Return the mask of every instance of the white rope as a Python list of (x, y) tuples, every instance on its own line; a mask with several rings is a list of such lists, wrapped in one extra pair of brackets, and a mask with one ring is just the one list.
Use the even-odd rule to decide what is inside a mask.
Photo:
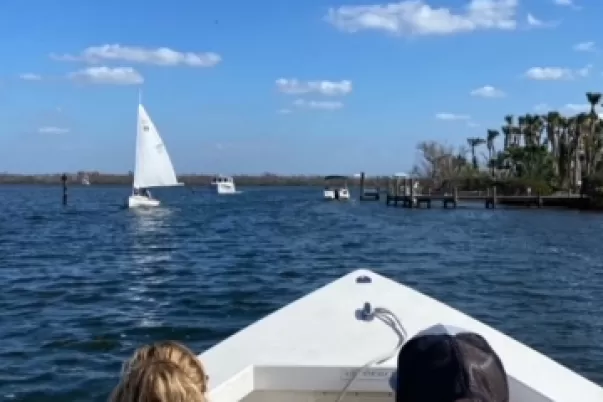
[(376, 318), (383, 322), (395, 331), (398, 336), (398, 342), (394, 349), (393, 349), (386, 354), (377, 357), (371, 360), (361, 367), (348, 382), (337, 399), (337, 402), (342, 402), (348, 391), (361, 372), (373, 365), (379, 365), (387, 361), (396, 355), (406, 339), (407, 334), (399, 318), (390, 310), (386, 308), (376, 307), (375, 309), (371, 309), (370, 304), (365, 304), (363, 312), (362, 312), (364, 320), (369, 320), (373, 318)]

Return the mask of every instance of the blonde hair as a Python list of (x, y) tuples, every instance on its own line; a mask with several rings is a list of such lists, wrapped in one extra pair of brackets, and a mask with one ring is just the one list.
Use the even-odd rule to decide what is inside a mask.
[(120, 382), (113, 392), (110, 399), (113, 402), (207, 402), (206, 398), (199, 388), (185, 372), (174, 362), (167, 360), (150, 360), (141, 363), (134, 367)]
[[(155, 381), (154, 386), (158, 386), (159, 382), (164, 381), (161, 386), (169, 386), (172, 377), (175, 385), (180, 389), (182, 384), (189, 383), (197, 389), (202, 399), (190, 399), (190, 401), (206, 401), (203, 395), (207, 390), (208, 377), (201, 362), (193, 352), (185, 346), (175, 341), (163, 341), (140, 347), (124, 364), (122, 368), (122, 379), (112, 395), (112, 402), (143, 402), (140, 398), (132, 399), (133, 395), (124, 400), (123, 392), (133, 387), (129, 384), (133, 381)], [(148, 377), (152, 368), (163, 370), (154, 377)], [(168, 366), (155, 365), (155, 363), (170, 363), (172, 368), (168, 370)], [(157, 399), (157, 402), (164, 401), (179, 401), (179, 399)], [(179, 379), (182, 375), (187, 378)], [(156, 401), (150, 399), (145, 402)]]
[(129, 360), (125, 361), (121, 374), (125, 374), (136, 366), (148, 361), (163, 360), (171, 361), (179, 366), (200, 388), (201, 392), (206, 392), (208, 379), (203, 364), (191, 350), (185, 346), (175, 341), (163, 341), (152, 344), (143, 346), (136, 350)]

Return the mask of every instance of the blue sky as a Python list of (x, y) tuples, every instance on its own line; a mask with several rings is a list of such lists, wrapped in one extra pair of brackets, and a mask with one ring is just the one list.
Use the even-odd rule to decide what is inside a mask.
[(439, 0), (380, 3), (369, 0), (325, 0), (237, 2), (187, 0), (171, 2), (132, 0), (80, 1), (5, 0), (0, 3), (0, 47), (5, 55), (0, 66), (0, 171), (28, 173), (87, 170), (123, 172), (133, 169), (138, 89), (143, 89), (143, 103), (160, 131), (178, 173), (198, 172), (247, 173), (275, 172), (280, 173), (389, 173), (409, 169), (415, 161), (415, 143), (432, 139), (455, 145), (464, 144), (467, 137), (484, 135), (487, 128), (499, 128), (505, 115), (556, 109), (571, 114), (585, 106), (585, 92), (603, 90), (599, 18), (603, 15), (603, 2), (592, 0)]

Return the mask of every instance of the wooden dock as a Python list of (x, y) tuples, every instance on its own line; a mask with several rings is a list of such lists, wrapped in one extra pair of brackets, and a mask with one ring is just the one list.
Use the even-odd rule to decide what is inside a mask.
[(483, 202), (486, 208), (494, 208), (498, 205), (542, 208), (543, 207), (566, 207), (578, 209), (587, 208), (589, 199), (578, 195), (570, 196), (550, 196), (528, 195), (520, 195), (506, 196), (465, 194), (459, 193), (457, 195), (443, 194), (419, 194), (411, 196), (407, 195), (397, 195), (387, 194), (386, 199), (386, 205), (401, 206), (407, 208), (419, 208), (423, 207), (432, 208), (432, 202), (440, 202), (444, 208), (456, 208), (459, 202)]
[(565, 194), (561, 195), (544, 196), (538, 195), (498, 195), (496, 187), (483, 191), (461, 192), (455, 189), (450, 192), (431, 193), (431, 192), (415, 194), (414, 180), (405, 180), (402, 186), (397, 183), (394, 187), (390, 187), (389, 191), (386, 197), (386, 205), (398, 206), (399, 205), (405, 208), (420, 208), (422, 207), (431, 208), (433, 202), (440, 202), (444, 208), (456, 208), (459, 202), (483, 202), (486, 209), (493, 209), (498, 205), (542, 208), (543, 207), (560, 207), (578, 209), (587, 208), (590, 201), (588, 197), (576, 194), (572, 195)]

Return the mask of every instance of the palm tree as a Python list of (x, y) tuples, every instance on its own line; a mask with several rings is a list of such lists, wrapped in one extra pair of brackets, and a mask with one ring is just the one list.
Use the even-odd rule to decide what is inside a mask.
[[(603, 91), (601, 92), (589, 92), (585, 94), (590, 107), (590, 111), (572, 116), (564, 116), (555, 110), (541, 115), (531, 114), (504, 116), (504, 124), (498, 130), (488, 129), (484, 138), (467, 138), (467, 143), (471, 149), (471, 162), (466, 165), (458, 163), (459, 167), (466, 166), (456, 171), (455, 176), (477, 171), (478, 165), (476, 148), (486, 143), (489, 160), (490, 175), (494, 175), (496, 167), (505, 167), (506, 176), (529, 180), (542, 180), (545, 185), (568, 189), (578, 186), (583, 176), (603, 173), (603, 116), (598, 116), (597, 107), (603, 100)], [(499, 153), (495, 148), (495, 139), (499, 136), (504, 136), (504, 148)]]
[(560, 174), (559, 173), (559, 135), (560, 129), (562, 125), (562, 118), (559, 112), (554, 111), (550, 111), (547, 115), (543, 116), (545, 123), (545, 128), (546, 136), (544, 144), (546, 146), (548, 146), (553, 157), (553, 169), (556, 175)]
[(474, 170), (478, 170), (478, 165), (475, 151), (476, 147), (487, 142), (482, 138), (473, 137), (467, 139), (468, 146), (471, 147), (472, 160), (472, 163)]
[(600, 102), (602, 95), (601, 93), (587, 92), (586, 94), (587, 100), (591, 107), (590, 115), (597, 115), (596, 110), (595, 112), (596, 107)]
[[(517, 120), (516, 135), (514, 135), (514, 141), (513, 145), (517, 146), (521, 146), (522, 144), (522, 138), (525, 138), (526, 133), (527, 129), (527, 121), (526, 116), (519, 116)], [(525, 145), (525, 140), (524, 143)]]
[(584, 170), (586, 175), (592, 174), (597, 163), (596, 159), (600, 151), (600, 145), (598, 129), (600, 127), (598, 114), (596, 111), (596, 106), (601, 102), (601, 93), (586, 92), (586, 96), (591, 108), (589, 116), (589, 128), (588, 135), (583, 138), (581, 145), (582, 148), (580, 154), (584, 156)]
[(570, 162), (572, 166), (570, 170), (571, 176), (570, 182), (573, 188), (577, 187), (583, 175), (581, 155), (584, 148), (584, 139), (588, 134), (590, 127), (590, 114), (582, 113), (570, 119), (573, 123), (573, 127), (571, 127), (569, 140), (570, 142), (569, 150)]
[(500, 134), (500, 132), (496, 130), (487, 129), (486, 145), (488, 150), (488, 159), (491, 170), (491, 174), (493, 177), (494, 173), (494, 166), (491, 162), (495, 154), (495, 150), (494, 141)]
[(506, 150), (511, 144), (511, 137), (514, 133), (513, 130), (514, 126), (513, 115), (506, 115), (504, 118), (505, 122), (505, 126), (503, 126), (502, 130), (504, 134), (504, 150)]

